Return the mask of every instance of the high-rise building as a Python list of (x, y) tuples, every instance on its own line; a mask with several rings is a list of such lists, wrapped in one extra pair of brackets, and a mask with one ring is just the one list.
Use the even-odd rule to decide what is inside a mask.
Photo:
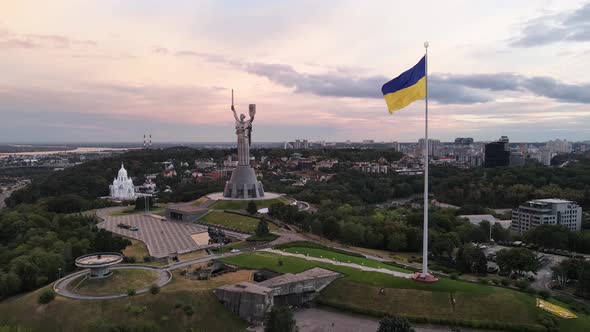
[(484, 167), (489, 168), (509, 166), (510, 162), (510, 152), (507, 148), (508, 139), (506, 136), (502, 136), (499, 141), (489, 143), (485, 144), (484, 153)]
[(511, 229), (522, 233), (541, 225), (545, 224), (552, 225), (562, 225), (571, 231), (580, 231), (582, 223), (582, 208), (574, 202), (561, 199), (540, 199), (528, 201), (512, 211), (512, 218)]
[(547, 142), (546, 146), (552, 154), (567, 153), (571, 153), (572, 151), (572, 143), (571, 143), (564, 139), (565, 140), (555, 139), (557, 140)]
[(464, 138), (462, 137), (458, 137), (457, 139), (456, 137), (454, 143), (457, 145), (469, 145), (473, 144), (474, 141), (473, 138), (469, 137)]
[[(428, 145), (429, 155), (434, 156), (439, 156), (440, 140), (436, 139), (429, 139), (428, 141)], [(418, 140), (420, 151), (424, 151), (424, 145), (425, 141), (424, 138), (422, 138)]]
[(516, 151), (512, 150), (511, 152), (510, 150), (509, 165), (512, 166), (524, 166), (525, 164), (525, 158), (524, 154), (517, 149)]

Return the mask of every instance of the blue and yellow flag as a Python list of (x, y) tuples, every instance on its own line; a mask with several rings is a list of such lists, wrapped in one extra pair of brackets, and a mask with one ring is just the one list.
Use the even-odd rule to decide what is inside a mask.
[(405, 107), (415, 101), (426, 97), (426, 57), (424, 56), (416, 65), (382, 86), (382, 91), (388, 107), (389, 112), (392, 113)]

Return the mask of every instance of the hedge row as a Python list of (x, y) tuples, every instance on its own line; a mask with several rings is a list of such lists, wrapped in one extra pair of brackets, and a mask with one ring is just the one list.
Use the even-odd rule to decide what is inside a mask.
[[(414, 324), (428, 324), (448, 326), (455, 326), (469, 328), (482, 329), (527, 332), (545, 332), (548, 330), (544, 327), (539, 325), (505, 323), (501, 322), (489, 321), (442, 318), (436, 318), (424, 316), (404, 315), (398, 315), (404, 317)], [(351, 306), (346, 304), (319, 299), (315, 302), (319, 304), (331, 307), (340, 310), (358, 314), (367, 315), (379, 318), (386, 316), (386, 313), (369, 308)]]
[(304, 241), (294, 241), (296, 242), (291, 242), (277, 245), (273, 248), (278, 249), (283, 249), (295, 247), (300, 247), (316, 249), (320, 249), (334, 252), (350, 256), (365, 258), (365, 256), (361, 254), (340, 249), (328, 247), (321, 244), (312, 242)]

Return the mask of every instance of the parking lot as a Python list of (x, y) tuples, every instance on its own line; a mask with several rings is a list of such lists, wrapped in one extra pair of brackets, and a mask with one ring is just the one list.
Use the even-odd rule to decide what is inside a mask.
[[(552, 276), (551, 267), (559, 264), (562, 260), (567, 259), (567, 257), (551, 254), (534, 251), (540, 256), (543, 255), (544, 259), (543, 264), (540, 269), (536, 272), (535, 279), (530, 285), (537, 289), (547, 289), (546, 284), (552, 280)], [(512, 247), (508, 247), (499, 245), (493, 245), (483, 250), (486, 256), (491, 253), (495, 254), (502, 249), (509, 249)], [(494, 262), (490, 262), (490, 265), (497, 266)]]
[[(208, 247), (208, 245), (198, 245), (192, 237), (194, 234), (207, 233), (207, 227), (194, 224), (167, 221), (148, 214), (132, 214), (134, 215), (112, 217), (110, 216), (105, 216), (104, 221), (98, 224), (99, 227), (123, 236), (139, 240), (145, 243), (151, 256), (158, 258), (168, 257), (172, 253), (181, 253), (193, 251)], [(128, 225), (138, 227), (136, 231), (129, 229), (122, 228), (117, 226), (120, 222)]]

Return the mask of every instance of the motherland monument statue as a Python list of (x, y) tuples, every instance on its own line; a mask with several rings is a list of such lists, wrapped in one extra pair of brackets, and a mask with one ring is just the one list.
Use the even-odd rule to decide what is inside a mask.
[(250, 149), (252, 129), (252, 125), (256, 112), (256, 104), (249, 104), (249, 114), (250, 118), (246, 121), (246, 116), (243, 114), (238, 115), (234, 106), (233, 93), (232, 89), (232, 101), (231, 110), (234, 116), (237, 139), (238, 165), (233, 172), (230, 180), (226, 182), (223, 196), (229, 198), (241, 198), (243, 199), (264, 197), (264, 190), (261, 182), (257, 180), (254, 170), (250, 167)]

